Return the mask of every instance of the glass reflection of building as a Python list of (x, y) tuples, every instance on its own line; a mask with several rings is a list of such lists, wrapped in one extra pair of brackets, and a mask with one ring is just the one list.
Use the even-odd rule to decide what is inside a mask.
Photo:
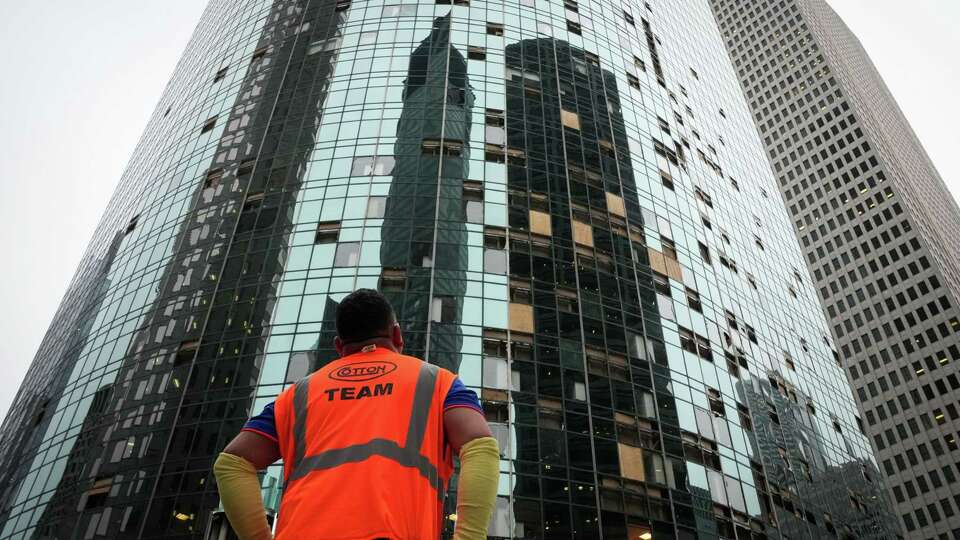
[[(489, 533), (492, 538), (807, 538), (896, 536), (869, 447), (859, 430), (812, 290), (787, 269), (803, 265), (775, 188), (710, 12), (686, 3), (636, 6), (569, 0), (561, 7), (540, 0), (375, 4), (355, 0), (212, 2), (149, 128), (67, 299), (76, 306), (57, 316), (15, 409), (26, 420), (6, 421), (0, 443), (0, 474), (11, 486), (0, 493), (0, 538), (147, 537), (203, 538), (218, 506), (209, 463), (244, 420), (290, 383), (331, 359), (336, 303), (357, 287), (380, 287), (396, 306), (410, 352), (452, 369), (479, 393), (502, 452), (499, 498)], [(281, 474), (275, 465), (262, 478), (268, 505), (276, 509)], [(50, 374), (58, 363), (73, 366), (61, 380)]]
[[(113, 325), (120, 336), (108, 361), (105, 350), (76, 361), (66, 387), (77, 389), (61, 395), (34, 463), (56, 458), (50, 470), (29, 471), (2, 506), (7, 517), (2, 536), (52, 538), (86, 537), (159, 538), (190, 537), (202, 533), (211, 506), (216, 508), (215, 484), (208, 482), (210, 462), (247, 418), (251, 385), (257, 383), (265, 330), (276, 299), (275, 281), (283, 270), (285, 240), (291, 233), (291, 217), (321, 113), (320, 108), (335, 54), (297, 36), (305, 33), (321, 44), (337, 39), (339, 14), (337, 3), (279, 0), (267, 4), (258, 25), (249, 23), (251, 52), (242, 64), (220, 67), (203, 82), (234, 86), (219, 107), (205, 105), (198, 131), (209, 146), (192, 157), (190, 167), (174, 174), (171, 185), (191, 173), (189, 188), (180, 191), (180, 200), (169, 208), (160, 206), (135, 214), (118, 240), (128, 241), (141, 228), (154, 237), (137, 247), (146, 253), (127, 253), (123, 265), (140, 265), (146, 285), (118, 302), (130, 312)], [(117, 310), (117, 301), (105, 306), (112, 291), (99, 290), (98, 304), (84, 315), (95, 326)], [(99, 276), (86, 276), (89, 288), (114, 285)], [(75, 427), (64, 430), (64, 413), (76, 410)], [(154, 248), (167, 250), (165, 256), (145, 261)], [(166, 225), (162, 219), (171, 210), (182, 216)], [(86, 347), (98, 341), (89, 335), (98, 329), (87, 325)], [(38, 498), (30, 498), (41, 484), (47, 490)], [(94, 393), (73, 404), (77, 393)], [(107, 274), (120, 264), (115, 255)], [(171, 115), (175, 103), (162, 116)]]

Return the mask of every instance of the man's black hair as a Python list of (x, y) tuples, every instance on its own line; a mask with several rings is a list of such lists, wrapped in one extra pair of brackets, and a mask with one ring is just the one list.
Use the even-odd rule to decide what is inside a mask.
[(388, 300), (378, 291), (371, 289), (358, 289), (344, 298), (337, 307), (336, 316), (336, 327), (337, 333), (343, 343), (352, 343), (364, 341), (376, 337), (390, 337), (395, 318), (393, 309)]

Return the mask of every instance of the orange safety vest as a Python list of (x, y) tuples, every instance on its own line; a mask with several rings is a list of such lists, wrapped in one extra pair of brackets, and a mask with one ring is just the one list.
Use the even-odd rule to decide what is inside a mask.
[(277, 540), (337, 539), (365, 540), (386, 538), (392, 540), (423, 540), (439, 538), (442, 529), (443, 499), (453, 468), (452, 453), (443, 436), (443, 402), (456, 376), (449, 371), (380, 347), (337, 359), (287, 389), (274, 402), (280, 451), (284, 464), (285, 484), (277, 528)]

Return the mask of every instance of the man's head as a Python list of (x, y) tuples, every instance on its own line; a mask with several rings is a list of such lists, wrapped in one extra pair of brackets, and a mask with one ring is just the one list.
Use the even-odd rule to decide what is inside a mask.
[(399, 326), (396, 321), (393, 309), (388, 300), (378, 291), (371, 289), (358, 289), (343, 299), (338, 306), (336, 314), (336, 322), (337, 336), (334, 343), (339, 354), (355, 352), (359, 344), (374, 343), (392, 348), (398, 352), (402, 351), (403, 341)]

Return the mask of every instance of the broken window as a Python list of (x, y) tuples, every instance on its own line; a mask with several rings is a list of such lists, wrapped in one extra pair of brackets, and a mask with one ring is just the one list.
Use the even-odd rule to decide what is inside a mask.
[(443, 139), (445, 140), (431, 139), (424, 139), (422, 143), (423, 154), (432, 155), (461, 156), (463, 149), (463, 141)]
[(336, 243), (339, 237), (340, 225), (340, 221), (330, 221), (326, 222), (322, 222), (318, 224), (315, 239), (315, 244), (323, 244)]

